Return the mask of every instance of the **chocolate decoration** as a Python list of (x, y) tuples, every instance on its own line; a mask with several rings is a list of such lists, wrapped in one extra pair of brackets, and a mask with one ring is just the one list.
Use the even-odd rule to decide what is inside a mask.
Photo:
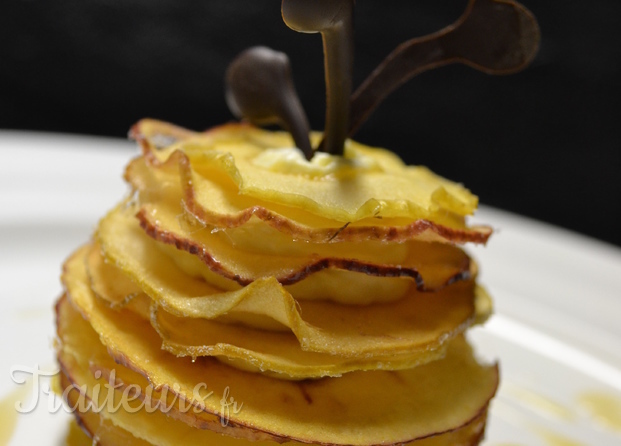
[(282, 16), (288, 27), (299, 32), (310, 33), (321, 33), (323, 41), (327, 104), (326, 109), (326, 119), (324, 141), (320, 146), (319, 150), (342, 156), (349, 125), (350, 101), (352, 86), (353, 54), (354, 50), (353, 37), (353, 12), (354, 0), (282, 0)]
[(226, 73), (226, 101), (233, 114), (239, 118), (244, 118), (255, 124), (261, 125), (268, 124), (280, 124), (291, 133), (296, 145), (310, 161), (314, 154), (309, 139), (310, 127), (306, 115), (296, 92), (291, 76), (291, 69), (287, 55), (261, 46), (248, 49), (242, 52), (229, 66)]
[(351, 104), (351, 117), (349, 135), (353, 135), (378, 105), (391, 93), (408, 80), (424, 71), (454, 63), (462, 63), (489, 74), (511, 74), (525, 68), (532, 60), (537, 52), (540, 34), (537, 22), (531, 12), (517, 2), (510, 0), (470, 0), (465, 12), (455, 23), (435, 33), (405, 42), (397, 47), (371, 74), (353, 94)]

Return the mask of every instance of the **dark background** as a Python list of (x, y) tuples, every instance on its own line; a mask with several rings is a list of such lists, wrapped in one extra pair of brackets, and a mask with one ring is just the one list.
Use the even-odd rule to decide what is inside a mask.
[[(621, 0), (572, 1), (563, 0), (523, 1), (539, 19), (543, 37), (538, 57), (530, 68), (518, 75), (493, 77), (456, 65), (425, 73), (407, 84), (381, 106), (356, 136), (359, 141), (396, 150), (408, 163), (425, 164), (442, 175), (463, 183), (480, 196), (481, 202), (547, 221), (621, 245), (621, 182), (619, 178), (621, 163), (618, 111), (621, 95)], [(192, 129), (204, 129), (232, 118), (223, 98), (223, 73), (228, 62), (244, 48), (261, 43), (289, 54), (298, 91), (314, 128), (322, 129), (324, 116), (323, 64), (320, 35), (302, 35), (288, 29), (280, 18), (280, 0), (114, 0), (79, 0), (31, 1), (3, 0), (0, 4), (0, 128), (43, 130), (124, 137), (130, 125), (144, 116), (167, 120)], [(400, 42), (434, 31), (456, 20), (467, 0), (421, 0), (383, 1), (357, 0), (355, 86)]]

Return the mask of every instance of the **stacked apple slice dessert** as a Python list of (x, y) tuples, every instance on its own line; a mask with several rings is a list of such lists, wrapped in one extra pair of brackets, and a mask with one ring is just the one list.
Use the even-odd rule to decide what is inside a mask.
[(124, 172), (133, 193), (102, 219), (91, 242), (74, 253), (65, 264), (63, 279), (66, 292), (57, 304), (58, 350), (63, 394), (88, 436), (101, 445), (232, 445), (280, 443), (330, 445), (477, 445), (484, 434), (488, 405), (498, 386), (498, 367), (478, 364), (463, 334), (471, 325), (483, 322), (491, 312), (490, 298), (476, 283), (477, 267), (459, 245), (487, 242), (489, 227), (467, 227), (465, 217), (474, 212), (478, 199), (461, 186), (437, 176), (425, 168), (407, 166), (394, 154), (347, 140), (379, 103), (406, 80), (428, 69), (459, 62), (494, 75), (519, 71), (533, 59), (539, 38), (537, 23), (527, 10), (512, 0), (470, 0), (460, 20), (433, 35), (410, 40), (396, 48), (352, 94), (353, 0), (283, 0), (281, 13), (286, 24), (297, 31), (322, 33), (325, 52), (327, 100), (325, 133), (313, 135), (294, 88), (287, 56), (259, 46), (242, 53), (227, 69), (227, 101), (235, 115), (254, 124), (278, 123), (291, 132), (268, 132), (247, 124), (229, 124), (200, 134), (151, 119), (139, 122), (131, 131), (143, 151)]
[(488, 227), (468, 228), (463, 217), (473, 212), (478, 202), (467, 190), (420, 167), (408, 167), (392, 153), (347, 141), (343, 156), (321, 154), (308, 161), (295, 149), (289, 133), (264, 131), (245, 124), (230, 124), (200, 134), (157, 121), (143, 120), (131, 132), (142, 148), (142, 155), (129, 163), (124, 176), (134, 192), (101, 220), (92, 241), (75, 252), (64, 265), (63, 280), (66, 292), (57, 304), (58, 352), (64, 395), (87, 433), (102, 445), (181, 444), (218, 445), (283, 442), (330, 445), (429, 444), (476, 444), (483, 435), (487, 408), (499, 382), (497, 367), (479, 365), (463, 335), (467, 328), (486, 319), (492, 309), (489, 298), (476, 283), (476, 265), (458, 245), (467, 242), (484, 243), (490, 234)]

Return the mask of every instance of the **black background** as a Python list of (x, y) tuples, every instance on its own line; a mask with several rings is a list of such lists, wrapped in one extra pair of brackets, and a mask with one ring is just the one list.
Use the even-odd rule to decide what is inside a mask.
[[(563, 0), (523, 1), (539, 19), (543, 37), (539, 54), (531, 67), (518, 75), (491, 77), (457, 64), (417, 76), (382, 104), (355, 138), (366, 144), (383, 146), (399, 153), (407, 162), (426, 165), (443, 176), (462, 182), (480, 196), (481, 202), (544, 220), (621, 245), (621, 182), (619, 178), (621, 163), (618, 111), (621, 95), (621, 0), (572, 1)], [(251, 45), (263, 44), (289, 54), (297, 88), (314, 128), (322, 129), (324, 116), (323, 62), (320, 36), (299, 34), (288, 29), (281, 20), (279, 0), (182, 1), (178, 0), (79, 0), (31, 1), (3, 0), (0, 4), (0, 128), (44, 130), (125, 137), (129, 126), (144, 116), (167, 120), (192, 129), (204, 129), (231, 119), (223, 97), (223, 74), (229, 60)], [(455, 20), (464, 8), (467, 0), (415, 0), (399, 1), (357, 0), (355, 86), (400, 42), (435, 31)]]

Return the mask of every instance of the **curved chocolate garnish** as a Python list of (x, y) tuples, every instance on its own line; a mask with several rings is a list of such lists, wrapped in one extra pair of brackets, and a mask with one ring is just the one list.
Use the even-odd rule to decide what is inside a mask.
[(398, 46), (373, 72), (352, 95), (349, 135), (352, 136), (373, 111), (389, 94), (411, 78), (424, 71), (453, 63), (462, 63), (489, 74), (510, 74), (525, 68), (533, 59), (537, 51), (540, 34), (538, 24), (532, 13), (520, 4), (512, 0), (470, 0), (465, 12), (455, 23), (435, 33), (408, 41)]
[(353, 25), (352, 20), (354, 0), (282, 0), (282, 16), (287, 26), (296, 31), (307, 33), (321, 33), (323, 40), (327, 103), (326, 110), (325, 139), (319, 150), (338, 155), (342, 155), (349, 125), (350, 99), (352, 88), (353, 51)]
[(291, 76), (291, 70), (287, 54), (259, 46), (244, 50), (229, 66), (226, 73), (226, 101), (233, 114), (240, 118), (245, 118), (255, 124), (280, 124), (291, 133), (296, 145), (305, 155), (307, 159), (311, 160), (313, 153), (309, 138), (310, 127), (305, 113), (296, 92)]

